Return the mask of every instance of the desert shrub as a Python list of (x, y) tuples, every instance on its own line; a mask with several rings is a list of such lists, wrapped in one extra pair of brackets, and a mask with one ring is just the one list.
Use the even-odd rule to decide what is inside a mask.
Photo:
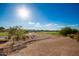
[(69, 27), (64, 27), (66, 28), (62, 28), (60, 31), (60, 34), (66, 36), (72, 33), (72, 29)]
[(9, 34), (10, 40), (12, 36), (14, 36), (16, 40), (17, 41), (23, 38), (27, 32), (27, 31), (18, 26), (14, 26), (16, 27), (11, 27), (8, 32)]
[(11, 35), (8, 35), (8, 39), (11, 39)]
[(68, 37), (73, 38), (74, 38), (74, 34), (69, 34)]
[(74, 34), (78, 33), (78, 30), (76, 29), (72, 29), (72, 34)]
[(75, 38), (78, 42), (79, 40), (79, 33), (78, 33), (74, 35), (74, 40)]
[(70, 28), (71, 27), (64, 27), (66, 28), (62, 28), (60, 31), (60, 34), (66, 36), (67, 36), (78, 41), (79, 41), (79, 30)]
[(26, 38), (26, 36), (23, 36), (22, 39), (25, 40)]
[(4, 27), (0, 27), (0, 32), (4, 32), (5, 30), (5, 28)]

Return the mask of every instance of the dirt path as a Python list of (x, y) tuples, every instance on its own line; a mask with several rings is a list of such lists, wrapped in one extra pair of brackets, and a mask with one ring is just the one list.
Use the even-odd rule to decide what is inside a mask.
[(16, 56), (58, 56), (56, 55), (60, 56), (64, 56), (62, 55), (68, 56), (72, 55), (76, 56), (74, 55), (78, 56), (77, 55), (79, 56), (79, 42), (75, 42), (77, 41), (71, 39), (67, 37), (63, 37), (59, 36), (61, 37), (54, 36), (50, 39), (49, 39), (37, 41), (27, 45), (27, 47), (17, 52), (15, 52), (9, 55)]

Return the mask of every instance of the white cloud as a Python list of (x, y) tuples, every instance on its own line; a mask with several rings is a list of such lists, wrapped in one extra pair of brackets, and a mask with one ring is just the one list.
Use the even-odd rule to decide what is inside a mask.
[(75, 24), (75, 26), (79, 26), (79, 24)]
[(40, 23), (36, 23), (35, 26), (36, 27), (42, 27)]
[(53, 24), (47, 24), (44, 26), (51, 26)]
[(63, 25), (61, 25), (57, 27), (63, 28), (61, 27), (67, 27)]
[(54, 24), (48, 23), (50, 24), (45, 24), (45, 26), (58, 26), (58, 24)]
[(73, 27), (76, 25), (69, 25)]
[(55, 24), (53, 25), (57, 25), (59, 24)]
[(28, 24), (32, 25), (36, 23), (33, 22), (28, 22)]
[(78, 24), (72, 24), (74, 25), (69, 25), (67, 26), (74, 27), (78, 26)]
[(28, 28), (32, 29), (43, 30), (60, 30), (61, 28), (68, 27), (77, 27), (79, 25), (77, 24), (70, 25), (66, 25), (58, 24), (54, 23), (42, 24), (38, 22), (34, 23), (36, 22), (28, 22)]
[(50, 24), (46, 24), (42, 27), (44, 27), (44, 29), (51, 30), (56, 30), (64, 27), (66, 26), (58, 24), (52, 23), (48, 23)]

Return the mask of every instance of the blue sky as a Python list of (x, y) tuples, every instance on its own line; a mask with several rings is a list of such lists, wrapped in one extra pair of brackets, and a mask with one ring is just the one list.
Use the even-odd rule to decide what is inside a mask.
[[(0, 4), (0, 26), (3, 26), (7, 28), (11, 26), (23, 26), (23, 28), (30, 29), (41, 29), (52, 30), (56, 30), (60, 29), (64, 27), (70, 27), (79, 29), (79, 4), (61, 4), (49, 3), (51, 4), (47, 3), (41, 3), (29, 4), (31, 3), (27, 4), (22, 4), (24, 3), (20, 4), (9, 4), (11, 3), (7, 4), (2, 4), (4, 3)], [(22, 8), (23, 5), (26, 9), (28, 9), (30, 13), (29, 14), (29, 18), (26, 18), (26, 20), (22, 20), (17, 14), (18, 14), (16, 10), (19, 8)]]

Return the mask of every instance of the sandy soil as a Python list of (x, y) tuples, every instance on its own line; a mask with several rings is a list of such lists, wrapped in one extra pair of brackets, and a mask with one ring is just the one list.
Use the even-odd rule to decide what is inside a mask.
[(27, 47), (18, 51), (11, 54), (9, 55), (12, 56), (79, 56), (79, 42), (78, 42), (67, 37), (57, 36), (52, 36), (51, 38), (43, 40), (32, 42), (32, 43), (27, 45)]

